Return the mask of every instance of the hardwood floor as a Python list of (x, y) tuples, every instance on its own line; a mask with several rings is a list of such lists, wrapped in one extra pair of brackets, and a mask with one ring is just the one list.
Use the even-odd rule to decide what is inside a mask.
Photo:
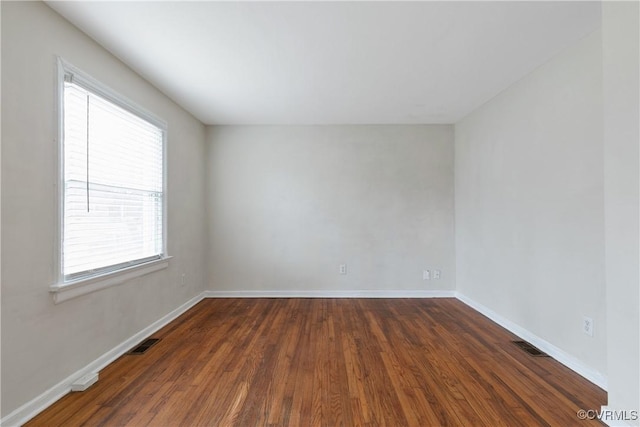
[(580, 421), (576, 414), (579, 409), (598, 410), (606, 401), (606, 393), (551, 358), (532, 357), (510, 342), (518, 338), (455, 299), (207, 299), (152, 336), (163, 339), (142, 355), (124, 355), (100, 373), (100, 381), (86, 391), (67, 395), (27, 424), (31, 426), (227, 426), (522, 426), (543, 426), (602, 425), (597, 421)]

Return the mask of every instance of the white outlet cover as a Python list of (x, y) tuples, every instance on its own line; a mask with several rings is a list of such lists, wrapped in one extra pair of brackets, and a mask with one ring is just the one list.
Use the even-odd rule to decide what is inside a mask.
[(433, 274), (433, 278), (436, 279), (440, 279), (441, 277), (441, 270), (435, 269), (437, 270), (434, 270)]
[(594, 331), (594, 324), (593, 319), (585, 316), (584, 318), (583, 316), (583, 332), (589, 336), (593, 337)]
[(428, 270), (424, 270), (423, 273), (423, 280), (430, 280), (431, 276), (430, 278), (430, 271)]
[(340, 264), (339, 269), (339, 273), (342, 275), (346, 275), (347, 273), (347, 265), (345, 264)]

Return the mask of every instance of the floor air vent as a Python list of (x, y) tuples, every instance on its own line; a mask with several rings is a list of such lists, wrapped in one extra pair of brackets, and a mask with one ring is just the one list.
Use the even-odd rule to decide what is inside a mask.
[(152, 338), (148, 338), (150, 339), (147, 339), (131, 350), (128, 354), (133, 355), (139, 355), (143, 354), (151, 347), (157, 343), (161, 339)]
[(545, 353), (536, 347), (529, 343), (525, 341), (512, 341), (512, 342), (530, 355), (532, 356), (539, 357), (550, 357)]

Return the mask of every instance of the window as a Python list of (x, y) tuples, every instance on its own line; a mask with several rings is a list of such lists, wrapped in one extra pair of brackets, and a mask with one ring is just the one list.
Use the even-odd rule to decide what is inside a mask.
[(60, 60), (61, 158), (61, 285), (77, 282), (132, 268), (166, 258), (165, 239), (164, 143), (166, 127), (164, 123), (92, 79), (74, 67)]

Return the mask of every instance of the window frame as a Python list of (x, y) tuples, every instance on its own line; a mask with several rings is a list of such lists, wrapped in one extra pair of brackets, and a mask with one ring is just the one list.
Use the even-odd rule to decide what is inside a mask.
[[(112, 286), (118, 285), (126, 281), (166, 268), (171, 257), (168, 253), (167, 231), (168, 227), (167, 196), (167, 180), (168, 172), (167, 149), (167, 139), (168, 127), (166, 122), (154, 114), (125, 97), (60, 57), (57, 57), (56, 102), (55, 110), (57, 129), (58, 166), (56, 183), (57, 187), (56, 195), (57, 199), (56, 272), (56, 283), (50, 286), (50, 290), (56, 303)], [(158, 258), (133, 264), (123, 263), (117, 266), (109, 266), (93, 275), (85, 275), (65, 280), (63, 259), (65, 186), (64, 177), (65, 170), (64, 159), (64, 89), (65, 77), (72, 73), (74, 81), (80, 86), (159, 128), (162, 132), (162, 155), (163, 159), (162, 186), (163, 195), (162, 200), (162, 252)]]

